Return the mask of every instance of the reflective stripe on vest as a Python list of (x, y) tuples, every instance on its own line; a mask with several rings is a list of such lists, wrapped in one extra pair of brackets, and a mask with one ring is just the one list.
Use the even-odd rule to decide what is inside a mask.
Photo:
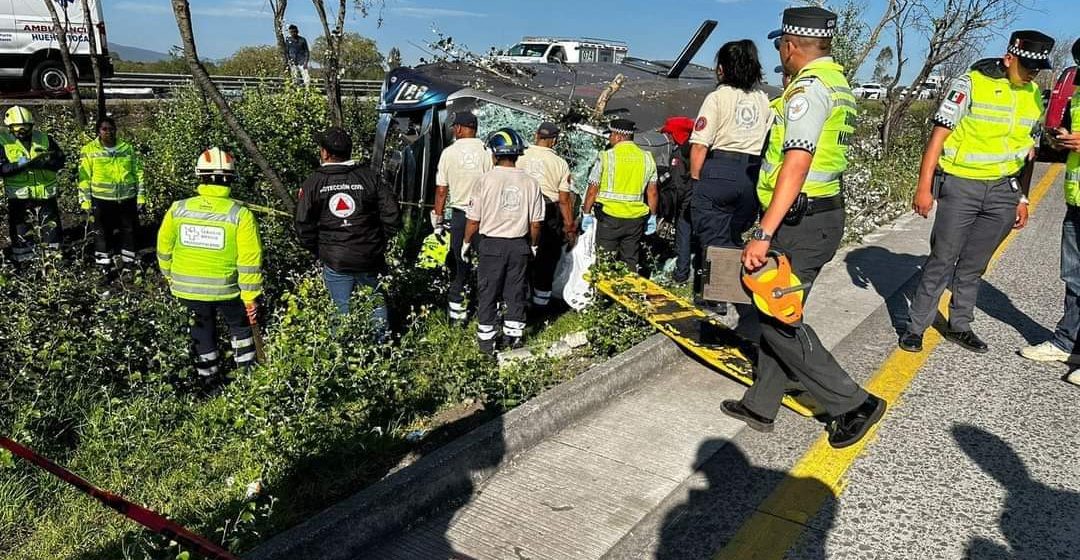
[(1021, 171), (1034, 144), (1032, 130), (1042, 116), (1042, 101), (1037, 86), (1031, 84), (1021, 87), (1013, 87), (1006, 78), (994, 78), (973, 70), (968, 73), (971, 83), (971, 98), (969, 109), (946, 140), (938, 164), (944, 172), (958, 177), (977, 180), (992, 180), (1016, 175)]
[(643, 217), (649, 214), (649, 207), (644, 201), (644, 192), (647, 186), (647, 178), (655, 174), (655, 164), (650, 154), (639, 147), (631, 141), (623, 141), (601, 155), (601, 169), (600, 186), (596, 201), (602, 204), (604, 214), (617, 218), (628, 219)]
[[(23, 171), (7, 177), (3, 181), (8, 198), (21, 199), (45, 199), (55, 197), (57, 193), (57, 172), (47, 169), (24, 169)], [(49, 153), (49, 140), (47, 135), (39, 131), (33, 131), (29, 149), (11, 133), (4, 133), (0, 138), (3, 143), (4, 152), (9, 162), (16, 162), (21, 156), (30, 160), (39, 155)]]
[(813, 61), (801, 70), (774, 106), (774, 122), (769, 134), (769, 140), (757, 186), (758, 199), (766, 209), (771, 201), (784, 156), (783, 145), (786, 128), (786, 97), (792, 95), (793, 87), (801, 87), (797, 83), (808, 78), (816, 79), (829, 90), (832, 109), (822, 129), (806, 180), (802, 186), (802, 192), (813, 198), (824, 198), (841, 194), (840, 181), (848, 166), (847, 155), (848, 144), (854, 132), (857, 113), (857, 102), (843, 73), (843, 68), (829, 57)]
[[(1067, 157), (1064, 186), (1064, 190), (1065, 200), (1068, 205), (1075, 206), (1080, 206), (1080, 153), (1070, 151)], [(1070, 114), (1072, 123), (1073, 130), (1080, 129), (1080, 90), (1078, 90), (1071, 100)]]
[(230, 205), (218, 212), (209, 212), (192, 208), (198, 199), (188, 199), (180, 201), (171, 209), (172, 217), (178, 231), (183, 232), (185, 228), (208, 228), (220, 230), (220, 247), (215, 248), (213, 244), (187, 243), (181, 237), (172, 255), (166, 256), (159, 253), (159, 261), (172, 261), (166, 274), (169, 278), (172, 293), (178, 297), (199, 300), (224, 300), (240, 296), (241, 291), (261, 291), (261, 285), (239, 284), (240, 273), (256, 274), (261, 273), (260, 267), (250, 266), (240, 267), (236, 265), (238, 227), (242, 205), (226, 198), (209, 198), (214, 204), (223, 206), (222, 201)]

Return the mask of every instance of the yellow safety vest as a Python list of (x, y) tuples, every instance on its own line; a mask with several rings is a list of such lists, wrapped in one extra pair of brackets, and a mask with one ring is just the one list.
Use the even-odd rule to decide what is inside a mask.
[(160, 270), (169, 281), (172, 294), (180, 298), (199, 301), (226, 301), (240, 296), (243, 301), (251, 302), (261, 293), (263, 278), (261, 269), (262, 249), (256, 222), (252, 212), (229, 197), (230, 187), (206, 184), (198, 187), (199, 196), (174, 203), (166, 214), (158, 232), (157, 255)]
[(857, 102), (845, 77), (843, 67), (830, 59), (819, 59), (808, 64), (791, 81), (783, 96), (780, 108), (776, 113), (757, 186), (758, 197), (763, 207), (767, 208), (771, 201), (783, 159), (783, 145), (786, 127), (786, 105), (799, 80), (810, 78), (816, 78), (829, 90), (833, 108), (822, 129), (807, 178), (801, 190), (810, 198), (824, 198), (838, 195), (841, 190), (841, 176), (848, 166), (847, 151), (857, 120)]
[[(1067, 156), (1064, 186), (1065, 196), (1065, 200), (1068, 205), (1075, 206), (1080, 206), (1080, 153), (1074, 152), (1070, 152)], [(1073, 130), (1080, 130), (1080, 90), (1071, 99), (1071, 107), (1070, 112)]]
[(656, 173), (656, 164), (651, 154), (643, 150), (631, 141), (623, 141), (600, 155), (601, 166), (600, 183), (596, 201), (602, 204), (604, 214), (617, 218), (630, 219), (647, 216), (651, 211), (644, 201), (647, 179)]
[[(33, 199), (42, 200), (55, 197), (57, 193), (57, 172), (47, 169), (31, 169), (27, 168), (16, 174), (7, 177), (3, 180), (7, 197), (11, 199)], [(0, 137), (7, 160), (13, 163), (23, 156), (29, 160), (39, 155), (48, 153), (50, 144), (47, 134), (39, 131), (33, 131), (29, 149), (18, 139), (10, 133), (2, 133)]]
[(137, 202), (141, 204), (145, 201), (143, 190), (143, 167), (140, 159), (130, 143), (119, 141), (111, 150), (102, 145), (97, 138), (84, 146), (81, 150), (78, 187), (80, 203), (93, 198), (101, 200), (118, 201), (137, 197)]
[(972, 83), (969, 113), (964, 116), (945, 142), (939, 165), (945, 173), (962, 178), (980, 180), (991, 180), (1017, 175), (1023, 167), (1034, 144), (1033, 127), (1040, 121), (1043, 111), (1042, 98), (1037, 85), (1033, 83), (1018, 87), (1012, 85), (1007, 78), (993, 78), (973, 69), (968, 74)]

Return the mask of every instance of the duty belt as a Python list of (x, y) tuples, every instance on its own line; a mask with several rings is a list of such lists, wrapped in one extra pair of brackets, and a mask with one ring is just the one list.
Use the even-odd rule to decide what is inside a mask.
[(760, 155), (750, 154), (720, 150), (711, 150), (707, 155), (707, 159), (721, 159), (754, 164), (760, 163), (762, 159)]
[(808, 206), (805, 215), (811, 215), (831, 210), (842, 209), (844, 205), (843, 195), (833, 195), (835, 196), (820, 198), (808, 198)]

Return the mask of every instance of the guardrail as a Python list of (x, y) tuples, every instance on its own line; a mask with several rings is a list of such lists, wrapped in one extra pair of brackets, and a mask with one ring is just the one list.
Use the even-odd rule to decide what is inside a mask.
[[(189, 87), (193, 80), (192, 75), (178, 74), (118, 73), (104, 82), (105, 88), (116, 94), (134, 97), (157, 97), (166, 96), (177, 89)], [(236, 92), (248, 87), (267, 87), (273, 89), (283, 88), (287, 79), (283, 77), (226, 76), (211, 76), (211, 80), (225, 93)], [(382, 80), (341, 80), (342, 94), (356, 96), (377, 95), (381, 88)], [(312, 78), (311, 87), (321, 89), (323, 81)], [(93, 81), (79, 83), (81, 88), (94, 88)]]

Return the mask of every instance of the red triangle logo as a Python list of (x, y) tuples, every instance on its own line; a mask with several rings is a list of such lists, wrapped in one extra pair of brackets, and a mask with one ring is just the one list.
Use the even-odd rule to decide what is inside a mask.
[(336, 209), (338, 211), (347, 211), (351, 209), (349, 203), (343, 198), (339, 198)]

